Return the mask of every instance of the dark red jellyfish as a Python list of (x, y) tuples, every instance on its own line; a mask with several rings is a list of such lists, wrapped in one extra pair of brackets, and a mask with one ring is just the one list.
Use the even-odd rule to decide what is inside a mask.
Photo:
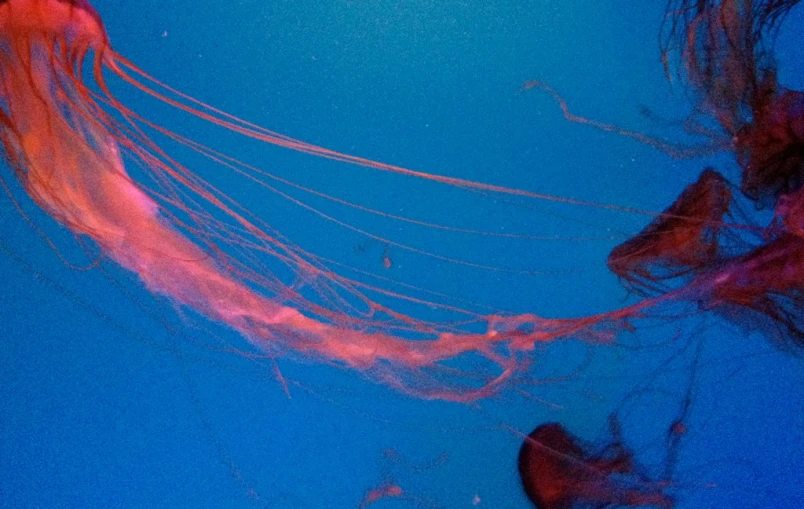
[(713, 169), (705, 169), (696, 182), (687, 186), (672, 205), (656, 218), (638, 234), (617, 246), (611, 252), (608, 259), (608, 268), (625, 282), (627, 286), (643, 293), (667, 291), (659, 286), (663, 281), (697, 273), (714, 264), (720, 257), (720, 232), (724, 228), (723, 220), (731, 204), (731, 192), (728, 183), (722, 175)]
[(666, 66), (673, 51), (678, 51), (683, 77), (700, 103), (697, 108), (698, 116), (713, 118), (731, 140), (743, 173), (740, 186), (745, 195), (763, 207), (773, 207), (780, 196), (798, 189), (804, 176), (804, 93), (787, 89), (778, 83), (773, 48), (773, 40), (786, 15), (800, 1), (796, 0), (770, 0), (760, 1), (738, 0), (685, 0), (671, 3), (668, 12), (669, 28), (666, 32), (662, 48)]
[[(786, 232), (774, 240), (747, 253), (723, 262), (722, 266), (703, 277), (695, 283), (708, 308), (722, 311), (739, 323), (749, 319), (748, 327), (770, 332), (770, 336), (783, 345), (788, 339), (800, 347), (804, 346), (804, 237)], [(770, 324), (778, 325), (782, 328), (776, 334)], [(761, 321), (770, 320), (769, 324)]]
[(570, 509), (584, 507), (600, 509), (616, 506), (630, 507), (645, 506), (660, 508), (674, 508), (674, 500), (662, 492), (663, 484), (649, 482), (637, 472), (632, 454), (616, 436), (614, 442), (597, 453), (592, 452), (559, 423), (547, 423), (537, 427), (527, 436), (519, 451), (518, 464), (522, 485), (527, 496), (537, 509)]
[(743, 170), (741, 182), (741, 191), (761, 207), (773, 207), (781, 196), (787, 195), (799, 189), (804, 182), (804, 92), (787, 90), (775, 83), (775, 75), (770, 73), (760, 86), (770, 89), (758, 99), (753, 106), (752, 121), (744, 126), (735, 136), (735, 148), (739, 163)]
[[(739, 323), (763, 330), (782, 344), (787, 338), (804, 347), (804, 237), (802, 233), (802, 204), (800, 192), (780, 202), (778, 221), (764, 232), (758, 246), (743, 242), (739, 250), (725, 244), (727, 225), (722, 222), (731, 204), (731, 192), (727, 181), (716, 171), (707, 168), (696, 182), (688, 186), (670, 207), (638, 234), (613, 249), (608, 260), (609, 268), (624, 281), (627, 286), (642, 293), (673, 296), (674, 300), (696, 302), (704, 310), (714, 310)], [(675, 288), (664, 284), (676, 278), (682, 278)], [(767, 327), (774, 324), (780, 327)]]
[[(677, 412), (664, 433), (666, 447), (664, 460), (658, 480), (647, 473), (648, 469), (639, 464), (633, 452), (625, 443), (618, 414), (629, 399), (651, 392), (648, 386), (639, 387), (629, 394), (617, 410), (608, 417), (610, 439), (603, 445), (590, 445), (571, 434), (564, 425), (554, 422), (538, 425), (524, 440), (518, 453), (518, 469), (523, 488), (528, 498), (537, 509), (553, 509), (635, 507), (673, 508), (678, 501), (668, 492), (679, 486), (672, 481), (679, 458), (679, 449), (687, 431), (686, 425), (693, 408), (701, 353), (703, 344), (697, 341), (691, 362), (686, 390), (679, 398)], [(684, 352), (692, 343), (688, 342), (678, 353)], [(648, 408), (655, 408), (656, 402), (653, 398)]]
[(776, 217), (765, 230), (762, 241), (752, 249), (713, 260), (706, 274), (693, 285), (704, 293), (705, 306), (723, 311), (740, 322), (749, 316), (769, 318), (799, 345), (804, 344), (804, 273), (802, 243), (802, 223), (804, 171), (804, 92), (789, 90), (778, 83), (773, 47), (774, 38), (785, 17), (799, 0), (716, 0), (698, 1), (670, 2), (668, 13), (670, 30), (666, 31), (663, 46), (666, 63), (671, 50), (678, 50), (684, 78), (698, 100), (697, 115), (711, 118), (732, 140), (731, 144), (742, 172), (740, 190), (760, 208), (773, 207)]
[[(703, 134), (712, 140), (712, 148), (733, 150), (742, 173), (739, 189), (760, 208), (773, 207), (776, 217), (767, 225), (725, 223), (734, 205), (729, 182), (717, 171), (708, 169), (642, 231), (614, 248), (608, 259), (609, 269), (631, 289), (659, 300), (695, 302), (701, 310), (715, 310), (738, 322), (804, 346), (804, 302), (801, 295), (804, 288), (804, 254), (801, 243), (804, 219), (804, 93), (783, 88), (777, 81), (772, 39), (788, 13), (799, 1), (684, 0), (670, 2), (667, 16), (669, 29), (663, 31), (662, 48), (666, 70), (676, 57), (681, 76), (696, 99), (696, 108), (686, 128), (694, 134)], [(524, 88), (541, 88), (554, 96), (568, 120), (633, 138), (663, 150), (676, 158), (702, 154), (694, 147), (684, 149), (652, 137), (572, 114), (563, 98), (548, 85), (532, 80)]]

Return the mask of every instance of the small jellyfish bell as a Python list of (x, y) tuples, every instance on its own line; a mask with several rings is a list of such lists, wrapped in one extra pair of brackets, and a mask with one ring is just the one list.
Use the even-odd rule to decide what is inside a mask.
[(608, 259), (609, 269), (631, 288), (641, 293), (661, 292), (659, 285), (664, 281), (690, 274), (694, 275), (714, 264), (720, 257), (720, 234), (723, 227), (723, 217), (728, 213), (731, 201), (731, 191), (725, 178), (715, 170), (707, 167), (696, 182), (687, 186), (674, 203), (658, 216), (638, 234), (615, 247), (611, 252)]
[(627, 507), (673, 508), (674, 500), (662, 492), (662, 483), (649, 482), (646, 478), (638, 473), (631, 453), (618, 440), (598, 453), (592, 453), (560, 423), (546, 423), (535, 428), (525, 439), (519, 451), (518, 464), (522, 485), (527, 496), (537, 509), (557, 509)]
[(777, 84), (775, 72), (769, 72), (760, 85), (760, 89), (766, 89), (767, 93), (758, 93), (752, 108), (753, 113), (751, 122), (746, 124), (735, 137), (735, 149), (739, 163), (743, 170), (741, 182), (741, 189), (746, 196), (757, 203), (759, 208), (772, 207), (780, 197), (797, 191), (804, 181), (804, 92), (785, 89)]
[(751, 251), (723, 262), (722, 266), (698, 279), (693, 285), (710, 307), (723, 313), (733, 321), (764, 332), (779, 345), (791, 344), (800, 347), (804, 346), (804, 279), (804, 238), (792, 233), (784, 232), (774, 240)]

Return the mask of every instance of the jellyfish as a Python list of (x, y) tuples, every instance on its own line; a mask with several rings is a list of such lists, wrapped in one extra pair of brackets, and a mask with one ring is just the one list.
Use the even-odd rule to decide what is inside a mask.
[[(607, 266), (629, 287), (643, 294), (684, 295), (683, 299), (698, 303), (703, 310), (716, 310), (734, 322), (745, 323), (746, 319), (763, 317), (766, 322), (780, 327), (755, 327), (766, 331), (774, 339), (784, 343), (788, 338), (798, 345), (804, 345), (804, 246), (801, 232), (801, 193), (782, 202), (784, 219), (764, 231), (763, 239), (756, 246), (742, 240), (722, 221), (731, 206), (731, 192), (727, 181), (714, 169), (705, 169), (696, 183), (688, 186), (668, 209), (640, 232), (611, 250)], [(665, 284), (671, 280), (686, 277), (686, 281), (674, 288)], [(736, 247), (725, 244), (731, 238), (735, 238)]]
[(618, 438), (608, 447), (596, 454), (591, 452), (561, 424), (553, 422), (539, 425), (526, 437), (519, 451), (518, 467), (523, 488), (528, 498), (537, 509), (571, 509), (577, 507), (605, 508), (614, 506), (671, 508), (675, 505), (673, 499), (662, 492), (661, 484), (648, 482), (644, 477), (638, 474), (633, 455)]
[[(542, 318), (533, 314), (483, 314), (437, 303), (432, 304), (464, 316), (454, 322), (436, 323), (404, 314), (370, 298), (371, 291), (421, 304), (422, 300), (404, 296), (338, 275), (321, 260), (301, 248), (175, 159), (146, 134), (151, 130), (189, 148), (260, 186), (272, 175), (150, 121), (115, 98), (105, 78), (108, 74), (177, 109), (247, 137), (315, 156), (476, 191), (594, 206), (585, 202), (416, 171), (333, 151), (270, 131), (202, 103), (154, 79), (113, 49), (101, 18), (87, 0), (7, 0), (0, 3), (0, 138), (5, 158), (29, 196), (42, 209), (77, 236), (91, 239), (106, 257), (136, 275), (148, 290), (239, 332), (252, 346), (268, 355), (298, 356), (354, 369), (369, 377), (419, 397), (464, 401), (490, 395), (528, 364), (524, 359), (536, 343), (565, 337), (596, 341), (611, 339), (611, 326), (632, 310), (568, 320)], [(480, 355), (493, 366), (480, 375), (444, 364), (463, 355)], [(135, 164), (145, 175), (136, 179), (127, 172), (126, 164)]]
[(738, 161), (743, 170), (741, 181), (741, 191), (760, 207), (775, 207), (782, 196), (789, 195), (800, 188), (804, 179), (804, 92), (786, 89), (776, 83), (775, 73), (768, 73), (761, 86), (768, 89), (752, 106), (753, 113), (751, 122), (745, 124), (735, 137), (735, 142)]
[(644, 293), (651, 291), (663, 291), (656, 286), (662, 281), (700, 272), (718, 260), (720, 253), (720, 234), (724, 227), (723, 219), (731, 204), (731, 191), (725, 178), (714, 169), (706, 168), (696, 182), (686, 187), (673, 204), (638, 234), (615, 247), (608, 257), (608, 268), (630, 287)]
[[(786, 232), (774, 240), (749, 252), (726, 261), (719, 270), (710, 272), (698, 282), (704, 290), (706, 306), (723, 311), (740, 321), (744, 318), (752, 316), (763, 317), (780, 326), (779, 334), (772, 334), (782, 345), (789, 339), (799, 347), (804, 346), (804, 237)], [(769, 327), (758, 327), (767, 331)], [(744, 311), (750, 312), (746, 317)]]
[[(636, 461), (633, 451), (625, 445), (620, 417), (624, 404), (631, 398), (651, 392), (648, 385), (634, 389), (608, 419), (610, 439), (604, 446), (598, 447), (585, 443), (569, 432), (562, 423), (550, 422), (539, 425), (523, 440), (518, 455), (518, 469), (525, 494), (537, 509), (607, 508), (614, 507), (676, 507), (677, 500), (668, 492), (680, 486), (672, 481), (679, 458), (679, 449), (687, 432), (687, 423), (693, 408), (703, 343), (697, 342), (690, 366), (686, 389), (678, 402), (678, 408), (664, 434), (666, 441), (665, 459), (659, 481), (647, 474), (647, 470)], [(652, 399), (649, 408), (655, 416), (656, 401)], [(687, 342), (678, 353), (685, 351), (693, 343)]]
[(711, 117), (731, 139), (731, 147), (742, 170), (740, 189), (757, 207), (774, 209), (775, 217), (765, 231), (763, 243), (750, 251), (718, 260), (718, 268), (706, 277), (711, 290), (707, 305), (735, 310), (751, 310), (779, 324), (800, 344), (802, 339), (802, 297), (801, 250), (802, 178), (804, 174), (804, 93), (786, 88), (779, 84), (772, 49), (773, 39), (786, 15), (799, 1), (772, 0), (762, 1), (723, 0), (717, 1), (672, 3), (667, 17), (672, 21), (663, 46), (664, 54), (675, 47), (679, 50), (687, 83), (699, 100), (698, 114)]
[(700, 102), (698, 113), (704, 116), (711, 116), (731, 140), (730, 144), (742, 169), (741, 191), (761, 207), (774, 207), (780, 196), (796, 190), (801, 184), (804, 168), (804, 93), (783, 87), (778, 82), (772, 47), (774, 38), (787, 13), (797, 4), (799, 0), (773, 0), (759, 1), (731, 0), (692, 2), (684, 0), (676, 5), (672, 1), (668, 14), (670, 22), (662, 47), (665, 65), (669, 60), (668, 53), (675, 49), (679, 50), (687, 83)]
[(756, 68), (767, 65), (768, 54), (758, 51), (758, 44), (763, 35), (754, 24), (754, 2), (738, 0), (694, 2), (681, 1), (678, 5), (670, 1), (667, 15), (670, 25), (662, 45), (663, 63), (669, 64), (671, 50), (678, 49), (682, 61), (680, 65), (687, 83), (700, 98), (702, 111), (707, 114), (712, 114), (727, 133), (735, 133), (744, 121), (741, 114), (742, 106), (753, 101), (751, 97), (756, 91)]

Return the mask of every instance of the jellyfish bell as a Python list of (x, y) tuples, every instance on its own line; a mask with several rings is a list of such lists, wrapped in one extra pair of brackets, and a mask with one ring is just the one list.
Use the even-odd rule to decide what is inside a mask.
[(706, 168), (696, 182), (687, 186), (675, 201), (638, 234), (615, 247), (611, 252), (608, 259), (609, 269), (630, 287), (642, 293), (657, 291), (661, 282), (697, 272), (712, 266), (718, 259), (720, 254), (719, 236), (723, 228), (723, 220), (731, 204), (731, 193), (727, 180), (714, 169)]
[(741, 182), (741, 189), (745, 195), (756, 202), (758, 206), (773, 208), (780, 197), (797, 191), (804, 181), (804, 92), (783, 89), (777, 90), (774, 86), (774, 93), (764, 96), (753, 105), (753, 120), (743, 128), (736, 138), (735, 147), (739, 163), (743, 170)]
[[(100, 52), (107, 43), (106, 32), (96, 11), (86, 1), (42, 0), (8, 0), (0, 4), (0, 72), (3, 88), (0, 92), (6, 106), (2, 114), (3, 133), (2, 138), (5, 155), (28, 191), (37, 203), (64, 222), (74, 224), (80, 228), (84, 223), (70, 213), (69, 208), (60, 206), (70, 197), (59, 198), (50, 183), (60, 180), (60, 172), (70, 172), (72, 177), (79, 174), (73, 170), (78, 163), (96, 162), (90, 152), (97, 151), (99, 156), (114, 161), (118, 156), (114, 142), (99, 129), (92, 130), (81, 140), (73, 133), (93, 113), (85, 107), (92, 104), (84, 90), (75, 83), (80, 77), (80, 66), (89, 50)], [(72, 120), (64, 110), (69, 107), (77, 116)], [(49, 132), (52, 136), (45, 141), (42, 132)], [(61, 160), (73, 148), (74, 155)], [(74, 146), (75, 141), (84, 142)]]
[(598, 453), (592, 453), (560, 423), (546, 423), (537, 427), (526, 437), (519, 451), (518, 467), (523, 488), (528, 498), (537, 509), (570, 509), (582, 507), (604, 508), (613, 506), (671, 508), (675, 505), (673, 499), (662, 492), (662, 484), (645, 482), (638, 473), (632, 454), (618, 440)]
[(0, 28), (5, 32), (4, 41), (7, 45), (9, 39), (14, 37), (14, 32), (38, 32), (43, 38), (51, 38), (65, 36), (96, 48), (109, 42), (104, 26), (98, 13), (87, 0), (0, 0)]
[(715, 271), (710, 272), (694, 283), (712, 308), (720, 311), (733, 321), (762, 331), (779, 345), (791, 344), (800, 348), (804, 345), (804, 270), (804, 237), (791, 233), (783, 233), (769, 243), (758, 247), (745, 254), (731, 258)]
[[(644, 294), (652, 293), (678, 296), (678, 300), (696, 301), (702, 310), (718, 312), (732, 322), (764, 331), (774, 342), (804, 345), (804, 297), (801, 290), (804, 286), (804, 243), (802, 239), (802, 191), (782, 196), (777, 207), (775, 224), (763, 232), (767, 238), (757, 246), (742, 242), (739, 251), (725, 244), (727, 224), (723, 222), (732, 205), (730, 186), (723, 176), (713, 169), (705, 169), (695, 183), (689, 185), (666, 210), (638, 234), (615, 247), (609, 256), (608, 266), (628, 287)], [(682, 277), (687, 278), (675, 287), (667, 287), (662, 283)]]
[[(701, 356), (704, 351), (704, 342), (686, 341), (677, 352), (663, 362), (662, 374), (674, 371), (682, 377), (671, 381), (672, 391), (660, 387), (670, 380), (654, 378), (650, 383), (630, 391), (608, 416), (608, 437), (600, 443), (590, 443), (572, 434), (563, 423), (549, 422), (537, 426), (522, 442), (518, 456), (518, 467), (522, 486), (528, 498), (537, 509), (599, 509), (635, 507), (673, 508), (681, 503), (676, 499), (680, 488), (693, 486), (674, 481), (682, 442), (688, 432), (687, 424), (692, 414), (698, 385)], [(639, 459), (625, 441), (624, 425), (628, 426), (628, 434), (635, 434), (641, 437), (654, 436), (644, 445)], [(667, 405), (658, 405), (662, 394), (670, 395), (677, 402)], [(649, 443), (662, 444), (661, 454), (665, 459), (659, 460)], [(689, 363), (689, 368), (666, 370), (677, 362)], [(683, 393), (676, 394), (675, 389), (684, 386), (686, 377), (686, 387)], [(643, 401), (638, 407), (627, 410), (627, 405)], [(671, 411), (666, 415), (670, 420), (660, 417), (665, 409)], [(688, 358), (686, 352), (692, 353), (694, 357)]]

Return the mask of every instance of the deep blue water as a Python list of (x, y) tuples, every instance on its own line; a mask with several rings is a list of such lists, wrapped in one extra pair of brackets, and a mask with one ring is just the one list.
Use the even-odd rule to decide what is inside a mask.
[[(589, 442), (606, 443), (608, 414), (617, 410), (626, 443), (651, 476), (661, 477), (667, 457), (666, 435), (690, 383), (693, 397), (672, 481), (679, 508), (804, 507), (800, 458), (804, 445), (802, 359), (773, 348), (762, 334), (746, 332), (715, 317), (652, 321), (625, 341), (653, 348), (628, 348), (559, 343), (534, 351), (533, 383), (471, 405), (416, 400), (334, 367), (279, 359), (279, 368), (291, 383), (288, 398), (270, 364), (208, 347), (248, 348), (236, 335), (147, 293), (135, 278), (107, 261), (87, 272), (70, 269), (4, 198), (0, 224), (0, 303), (0, 507), (234, 507), (355, 508), (367, 491), (388, 480), (400, 484), (408, 496), (379, 502), (374, 507), (527, 508), (516, 474), (517, 433), (555, 419)], [(665, 2), (561, 1), (239, 1), (99, 1), (94, 1), (116, 49), (155, 77), (205, 102), (276, 131), (345, 152), (424, 171), (635, 209), (662, 210), (709, 163), (733, 178), (739, 173), (730, 155), (681, 162), (633, 140), (567, 122), (547, 93), (520, 90), (527, 80), (541, 79), (559, 90), (579, 114), (684, 142), (676, 127), (639, 115), (642, 105), (664, 118), (683, 118), (690, 105), (683, 89), (668, 85), (659, 62), (657, 37)], [(362, 270), (497, 309), (559, 317), (597, 313), (623, 305), (630, 298), (604, 266), (608, 250), (651, 220), (648, 216), (542, 202), (509, 201), (324, 161), (251, 142), (190, 119), (112, 80), (118, 98), (163, 125), (245, 159), (283, 177), (349, 201), (424, 220), (477, 229), (565, 237), (605, 237), (601, 240), (511, 240), (417, 228), (300, 194), (311, 206), (391, 241), (468, 262), (545, 273), (520, 275), (446, 262), (372, 240), (305, 211), (178, 147), (165, 145), (196, 171), (308, 251)], [(804, 14), (799, 7), (784, 27), (778, 46), (782, 81), (792, 88), (804, 88), (803, 50), (795, 43)], [(77, 240), (19, 194), (23, 207), (71, 264), (88, 264)], [(704, 342), (696, 377), (690, 377), (694, 349), (685, 344)], [(390, 270), (382, 266), (385, 253), (394, 261)], [(567, 374), (567, 381), (537, 383)]]

